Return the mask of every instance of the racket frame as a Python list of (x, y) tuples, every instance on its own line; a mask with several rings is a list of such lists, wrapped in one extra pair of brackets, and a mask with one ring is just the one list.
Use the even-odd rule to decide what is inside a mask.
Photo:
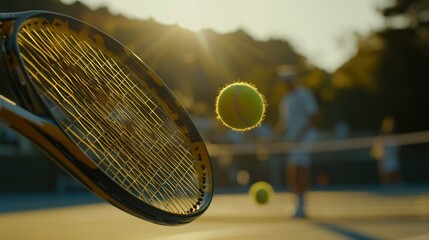
[[(65, 170), (96, 195), (115, 206), (132, 215), (157, 224), (166, 225), (173, 225), (189, 223), (206, 211), (211, 202), (213, 191), (213, 175), (209, 157), (204, 143), (195, 126), (186, 111), (168, 88), (152, 70), (134, 54), (116, 40), (94, 27), (77, 19), (68, 16), (46, 11), (27, 11), (29, 12), (5, 13), (0, 13), (0, 44), (1, 48), (0, 67), (2, 74), (7, 73), (8, 83), (12, 90), (16, 103), (9, 100), (12, 96), (4, 97), (0, 95), (0, 121), (29, 139), (36, 144), (49, 156)], [(203, 162), (203, 169), (196, 169), (203, 179), (199, 190), (201, 194), (198, 205), (187, 214), (175, 214), (155, 207), (141, 200), (121, 187), (96, 166), (93, 161), (74, 144), (61, 129), (55, 121), (31, 81), (31, 77), (26, 71), (24, 62), (20, 55), (20, 50), (17, 41), (19, 28), (28, 21), (42, 19), (52, 24), (65, 24), (77, 32), (86, 33), (87, 37), (101, 39), (104, 47), (116, 53), (133, 72), (143, 74), (145, 79), (150, 79), (154, 82), (153, 87), (161, 100), (174, 116), (176, 124), (183, 128), (185, 134), (190, 141), (190, 150), (199, 161)], [(3, 78), (0, 84), (5, 85)]]

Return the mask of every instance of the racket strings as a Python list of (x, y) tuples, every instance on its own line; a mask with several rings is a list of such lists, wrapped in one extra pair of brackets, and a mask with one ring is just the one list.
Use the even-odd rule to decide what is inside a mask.
[(27, 65), (27, 70), (37, 83), (40, 90), (51, 103), (53, 113), (64, 129), (87, 154), (111, 178), (130, 192), (145, 201), (167, 211), (185, 213), (193, 206), (200, 195), (198, 174), (193, 166), (195, 158), (186, 145), (187, 138), (183, 135), (178, 126), (168, 118), (168, 113), (159, 107), (159, 103), (149, 91), (143, 91), (136, 78), (127, 68), (110, 57), (101, 50), (71, 34), (57, 33), (48, 29), (24, 29), (19, 36), (19, 43), (23, 51), (22, 57)]
[(155, 143), (155, 145), (156, 145), (156, 144)]

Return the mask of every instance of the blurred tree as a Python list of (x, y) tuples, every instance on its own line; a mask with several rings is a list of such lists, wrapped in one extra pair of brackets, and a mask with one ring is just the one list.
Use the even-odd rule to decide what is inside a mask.
[[(429, 128), (429, 113), (422, 108), (422, 104), (429, 101), (429, 96), (426, 92), (429, 86), (429, 70), (428, 66), (429, 60), (429, 0), (396, 0), (393, 5), (381, 11), (386, 20), (386, 29), (358, 39), (358, 50), (355, 56), (337, 70), (332, 79), (331, 85), (335, 90), (335, 101), (336, 110), (356, 129), (371, 129), (376, 130), (382, 118), (387, 115), (394, 116), (398, 122), (397, 131), (402, 132), (425, 130)], [(353, 108), (354, 114), (350, 113)], [(365, 119), (360, 118), (365, 115)]]
[[(63, 4), (60, 0), (41, 0), (37, 1), (19, 0), (12, 1), (0, 1), (0, 8), (3, 12), (22, 11), (36, 9), (58, 12), (75, 17), (99, 28), (120, 41), (132, 50), (158, 74), (192, 111), (193, 101), (202, 102), (214, 110), (214, 101), (219, 89), (228, 83), (240, 80), (255, 84), (267, 98), (271, 106), (276, 106), (278, 99), (276, 66), (283, 64), (289, 64), (300, 65), (301, 71), (306, 71), (311, 67), (303, 63), (305, 58), (296, 52), (286, 40), (273, 39), (266, 41), (256, 41), (242, 29), (226, 34), (219, 34), (209, 29), (194, 32), (184, 29), (177, 25), (165, 25), (159, 24), (152, 19), (143, 20), (131, 19), (121, 15), (112, 15), (107, 7), (103, 7), (93, 10), (78, 1), (68, 5)], [(267, 119), (274, 119), (277, 109), (272, 109), (268, 114)]]
[(421, 27), (428, 28), (429, 26), (429, 0), (395, 0), (392, 6), (386, 8), (382, 10), (382, 14), (391, 22), (389, 23), (395, 25), (393, 18), (397, 18), (397, 17), (401, 18), (406, 21), (411, 28), (417, 28)]
[[(398, 121), (398, 131), (415, 131), (429, 128), (429, 113), (421, 108), (422, 104), (429, 101), (429, 96), (427, 92), (429, 85), (429, 0), (396, 0), (392, 6), (383, 10), (382, 14), (386, 17), (388, 28), (378, 34), (383, 39), (384, 45), (380, 60), (378, 73), (377, 75), (380, 80), (380, 97), (386, 101), (390, 102), (390, 104), (384, 104), (383, 108), (395, 115)], [(398, 26), (398, 19), (402, 19), (403, 24)]]

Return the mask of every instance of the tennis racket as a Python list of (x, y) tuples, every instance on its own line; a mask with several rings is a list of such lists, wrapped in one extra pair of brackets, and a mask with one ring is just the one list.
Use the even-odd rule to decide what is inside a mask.
[(2, 55), (0, 64), (2, 73), (7, 73), (7, 84), (2, 83), (1, 90), (11, 89), (14, 99), (0, 95), (0, 121), (29, 139), (38, 146), (57, 163), (95, 194), (128, 213), (157, 224), (170, 225), (189, 223), (205, 212), (211, 201), (213, 193), (213, 181), (211, 164), (204, 142), (188, 114), (169, 89), (152, 70), (134, 54), (121, 44), (101, 31), (79, 20), (51, 12), (31, 11), (27, 12), (0, 14), (1, 41)]

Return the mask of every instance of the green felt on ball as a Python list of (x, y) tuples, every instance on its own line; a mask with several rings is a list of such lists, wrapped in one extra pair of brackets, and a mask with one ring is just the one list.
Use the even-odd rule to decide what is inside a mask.
[(265, 112), (266, 102), (264, 96), (257, 91), (256, 87), (244, 82), (236, 82), (225, 87), (221, 90), (216, 100), (216, 110), (217, 118), (226, 126), (235, 131), (246, 131), (259, 126), (265, 117)]
[(262, 181), (252, 184), (252, 185), (249, 190), (249, 194), (254, 201), (258, 204), (262, 205), (268, 203), (272, 197), (274, 193), (274, 191), (272, 187), (269, 183)]

